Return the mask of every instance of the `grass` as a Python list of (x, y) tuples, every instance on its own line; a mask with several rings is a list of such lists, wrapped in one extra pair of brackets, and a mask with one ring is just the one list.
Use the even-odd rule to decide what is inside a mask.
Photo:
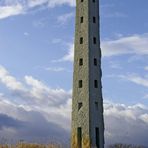
[(108, 148), (146, 148), (143, 146), (134, 145), (122, 144), (116, 144), (108, 146)]
[[(15, 145), (6, 144), (2, 145), (0, 145), (0, 148), (66, 148), (58, 144), (49, 144), (45, 145), (43, 144), (39, 144), (31, 143), (33, 144), (25, 143), (19, 143)], [(110, 145), (106, 148), (145, 148), (147, 147), (141, 146), (132, 145), (122, 144), (113, 144), (115, 145)]]
[(2, 145), (0, 145), (0, 148), (64, 148), (62, 146), (54, 144), (49, 144), (45, 145), (41, 144), (34, 144), (20, 143), (21, 144), (12, 145), (8, 144)]

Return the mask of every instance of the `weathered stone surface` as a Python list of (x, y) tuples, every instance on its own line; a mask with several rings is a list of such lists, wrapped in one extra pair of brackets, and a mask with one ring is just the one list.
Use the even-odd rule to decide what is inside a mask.
[[(82, 148), (96, 148), (96, 141), (99, 141), (99, 145), (98, 148), (104, 148), (104, 130), (103, 107), (102, 88), (101, 79), (102, 75), (101, 66), (101, 51), (100, 46), (99, 23), (99, 0), (95, 0), (95, 2), (92, 0), (77, 0), (76, 3), (77, 4), (76, 11), (76, 17), (75, 40), (74, 63), (73, 87), (72, 113), (72, 127), (71, 144), (71, 148), (78, 148), (78, 135), (77, 130), (80, 126), (82, 129)], [(99, 137), (100, 138), (96, 139), (96, 128), (99, 128)], [(98, 84), (98, 88), (94, 88), (94, 81), (97, 80)], [(79, 88), (79, 80), (82, 80), (83, 84), (82, 88)], [(79, 60), (83, 58), (83, 65), (79, 66)], [(78, 110), (78, 104), (82, 102), (82, 107)], [(94, 58), (98, 59), (97, 60), (97, 67), (94, 63)], [(80, 44), (80, 38), (83, 38), (83, 42), (84, 43)], [(96, 23), (93, 22), (93, 17), (97, 18), (96, 19)], [(93, 41), (95, 36), (96, 40), (96, 45)], [(83, 17), (83, 22), (80, 21), (81, 17)], [(96, 107), (96, 102), (98, 103), (98, 107)]]

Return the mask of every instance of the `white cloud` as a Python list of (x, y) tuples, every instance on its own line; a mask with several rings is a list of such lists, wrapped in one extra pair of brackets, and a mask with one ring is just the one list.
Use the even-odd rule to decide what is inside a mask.
[(58, 5), (68, 4), (70, 6), (75, 6), (75, 0), (59, 0), (61, 1), (57, 0), (28, 0), (28, 4), (30, 7), (34, 7), (39, 6), (44, 4), (48, 4), (49, 7), (54, 7)]
[[(126, 75), (110, 75), (107, 77), (117, 77), (122, 79), (136, 84), (147, 88), (148, 86), (148, 77), (147, 76), (143, 76), (143, 77), (137, 74), (128, 74)], [(148, 99), (148, 96), (147, 91), (143, 97), (143, 99)]]
[(45, 70), (54, 72), (58, 72), (65, 71), (65, 68), (61, 67), (49, 67), (45, 68)]
[(73, 17), (74, 17), (74, 13), (72, 12), (70, 13), (68, 13), (58, 16), (57, 20), (58, 22), (59, 23), (63, 25), (64, 24), (70, 19)]
[(146, 32), (145, 34), (139, 35), (133, 35), (125, 37), (122, 37), (116, 40), (112, 40), (102, 41), (101, 47), (102, 49), (103, 56), (106, 57), (122, 55), (126, 54), (139, 55), (148, 55), (148, 49), (147, 51), (148, 43), (148, 35)]
[(24, 36), (29, 36), (30, 34), (28, 32), (24, 32)]
[[(44, 113), (46, 116), (47, 120), (49, 117), (49, 121), (53, 121), (54, 123), (63, 125), (64, 128), (64, 120), (68, 122), (70, 122), (69, 118), (67, 118), (67, 109), (70, 109), (66, 107), (71, 101), (71, 91), (68, 92), (61, 88), (57, 88), (53, 89), (48, 86), (42, 82), (36, 79), (31, 76), (26, 76), (24, 77), (24, 81), (20, 82), (13, 76), (11, 76), (7, 70), (3, 67), (1, 65), (0, 70), (0, 82), (8, 88), (11, 92), (13, 94), (12, 97), (18, 99), (11, 99), (11, 103), (11, 104), (22, 107), (26, 110), (33, 110), (38, 111)], [(2, 98), (5, 97), (5, 93), (1, 95)], [(6, 101), (7, 103), (10, 102), (10, 101)], [(59, 116), (58, 117), (58, 118), (55, 117)], [(51, 117), (52, 115), (52, 119)]]
[(28, 0), (28, 7), (34, 7), (42, 5), (48, 2), (48, 0)]
[(10, 16), (14, 16), (19, 14), (23, 14), (24, 12), (23, 6), (20, 4), (15, 4), (17, 5), (4, 6), (0, 6), (0, 19), (2, 19), (6, 18)]
[(54, 8), (52, 7), (60, 6), (66, 4), (72, 7), (76, 6), (75, 5), (75, 0), (22, 0), (24, 1), (16, 0), (15, 1), (9, 0), (11, 1), (4, 0), (4, 4), (6, 5), (0, 6), (0, 19), (2, 19), (12, 16), (23, 14), (27, 12), (29, 10), (33, 8), (39, 6), (37, 7), (45, 6), (49, 8)]
[(63, 40), (59, 38), (56, 38), (52, 40), (52, 43), (55, 44), (63, 43)]
[(33, 21), (33, 26), (37, 28), (44, 28), (47, 24), (48, 21), (50, 21), (46, 18), (43, 18)]
[[(27, 85), (31, 87), (32, 88), (28, 88), (28, 93), (30, 94), (31, 98), (33, 98), (36, 103), (39, 103), (44, 105), (57, 106), (64, 104), (67, 100), (66, 100), (69, 95), (70, 98), (70, 94), (68, 93), (64, 90), (60, 88), (56, 89), (52, 89), (50, 88), (42, 82), (36, 79), (31, 76), (25, 76), (25, 81)], [(47, 102), (46, 103), (43, 101), (47, 100)]]
[(148, 114), (144, 114), (139, 117), (139, 118), (145, 122), (146, 123), (148, 123)]
[(74, 44), (71, 44), (70, 43), (68, 53), (60, 60), (67, 61), (73, 61), (74, 59)]
[(58, 5), (68, 4), (68, 5), (72, 7), (75, 6), (75, 0), (59, 0), (61, 1), (57, 0), (48, 0), (48, 3), (49, 7), (54, 7)]
[[(114, 40), (112, 40), (102, 41), (101, 44), (102, 56), (105, 57), (109, 57), (123, 55), (135, 55), (136, 57), (139, 56), (148, 56), (148, 49), (147, 51), (148, 43), (148, 35), (146, 32), (145, 34), (139, 35), (133, 35), (126, 37), (122, 37), (118, 39)], [(57, 60), (55, 60), (55, 62), (68, 61), (73, 62), (74, 58), (74, 44), (71, 43), (68, 51), (61, 59)], [(144, 68), (147, 69), (147, 68), (148, 67)]]
[[(29, 132), (33, 133), (39, 128), (41, 133), (45, 133), (42, 135), (45, 135), (50, 132), (44, 127), (51, 123), (55, 125), (59, 125), (61, 127), (66, 128), (67, 131), (70, 131), (71, 119), (71, 102), (72, 104), (71, 95), (72, 91), (66, 91), (60, 88), (56, 89), (52, 89), (44, 83), (36, 79), (31, 76), (25, 76), (24, 81), (22, 81), (21, 86), (25, 87), (25, 90), (20, 90), (19, 87), (14, 87), (20, 92), (15, 95), (10, 95), (8, 96), (6, 92), (0, 96), (0, 114), (4, 114), (8, 115), (13, 122), (12, 118), (16, 119), (20, 121), (16, 124), (23, 122), (27, 122), (28, 127), (23, 127)], [(104, 108), (105, 130), (106, 144), (113, 143), (120, 143), (118, 142), (128, 143), (148, 145), (147, 136), (148, 138), (148, 107), (141, 104), (131, 105), (131, 106), (123, 104), (117, 104), (109, 102), (104, 102)], [(3, 73), (7, 76), (12, 77), (6, 69), (2, 67), (1, 73)], [(4, 135), (15, 135), (13, 131), (12, 133), (8, 130), (2, 131)], [(43, 124), (37, 124), (34, 130), (33, 123), (41, 123), (40, 119), (44, 121)], [(10, 89), (7, 81), (0, 81), (4, 84)], [(24, 134), (22, 133), (23, 129), (20, 131), (16, 129), (15, 133), (19, 133)], [(18, 84), (15, 77), (13, 77), (14, 83)], [(11, 88), (12, 94), (15, 92), (15, 89)], [(4, 77), (2, 74), (2, 78)]]
[(126, 18), (129, 16), (123, 12), (113, 11), (108, 11), (112, 9), (113, 10), (117, 10), (113, 7), (115, 7), (115, 3), (110, 4), (112, 3), (108, 4), (105, 4), (101, 5), (103, 4), (100, 5), (101, 11), (101, 16), (105, 18)]
[[(122, 79), (133, 83), (147, 88), (148, 86), (148, 76), (147, 75), (143, 76), (143, 77), (137, 74), (131, 74), (121, 75), (117, 75), (111, 74), (113, 75), (107, 75), (107, 77), (112, 78), (121, 78)], [(143, 97), (143, 99), (148, 99), (148, 96), (147, 91)]]
[(144, 97), (144, 99), (148, 99), (148, 95), (147, 93)]
[(148, 87), (148, 78), (147, 77), (143, 77), (139, 76), (136, 74), (131, 74), (127, 75), (120, 75), (119, 77), (127, 80), (139, 85), (146, 87)]
[(148, 71), (148, 67), (147, 65), (144, 69), (147, 71)]
[(110, 67), (110, 68), (115, 69), (122, 69), (121, 65), (119, 63), (115, 61), (110, 61), (110, 65), (109, 63)]
[(15, 77), (11, 76), (7, 70), (2, 66), (0, 66), (0, 82), (1, 82), (6, 85), (6, 87), (10, 88), (8, 89), (17, 90), (24, 90), (24, 88), (22, 84), (20, 83), (22, 82), (17, 81)]
[(57, 60), (52, 60), (52, 62), (59, 62), (68, 61), (73, 62), (74, 58), (74, 44), (72, 43), (67, 45), (69, 46), (69, 48), (67, 53), (61, 58)]
[(148, 145), (146, 138), (148, 135), (148, 108), (145, 106), (141, 104), (131, 105), (133, 106), (128, 106), (124, 104), (120, 104), (108, 103), (106, 102), (104, 105), (104, 110), (105, 110), (104, 114), (105, 122), (106, 125), (105, 126), (106, 132), (105, 130), (106, 142), (107, 144), (114, 143), (124, 143), (135, 144)]
[(102, 16), (106, 18), (125, 18), (129, 17), (125, 14), (120, 12), (114, 12), (110, 13), (102, 13)]
[[(0, 109), (1, 107), (0, 114), (0, 121), (2, 121), (0, 124), (0, 132), (3, 137), (7, 139), (8, 137), (8, 143), (12, 138), (13, 136), (13, 140), (18, 140), (22, 139), (32, 141), (37, 141), (40, 139), (41, 141), (44, 137), (44, 141), (49, 142), (53, 140), (53, 139), (50, 138), (60, 139), (59, 140), (60, 143), (60, 140), (65, 140), (65, 136), (67, 140), (68, 136), (68, 130), (64, 130), (61, 126), (62, 125), (58, 126), (54, 121), (54, 123), (49, 120), (46, 119), (43, 114), (38, 111), (34, 110), (26, 110), (26, 105), (24, 109), (22, 106), (23, 105), (16, 105), (10, 102), (11, 101), (5, 101), (9, 98), (0, 98)], [(49, 113), (48, 116), (50, 116)]]

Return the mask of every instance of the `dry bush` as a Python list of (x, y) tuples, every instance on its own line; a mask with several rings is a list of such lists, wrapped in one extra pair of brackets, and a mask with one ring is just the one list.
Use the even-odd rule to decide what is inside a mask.
[(17, 144), (16, 147), (17, 148), (46, 148), (46, 146), (44, 145), (36, 144), (32, 144), (20, 143), (21, 144)]
[(12, 145), (0, 145), (0, 148), (62, 148), (62, 146), (54, 144), (42, 145), (44, 144), (32, 144), (22, 143), (18, 143), (20, 144)]
[(6, 145), (0, 145), (0, 148), (10, 148)]
[(116, 144), (108, 146), (108, 148), (144, 148), (144, 146), (138, 146), (134, 145), (120, 144)]

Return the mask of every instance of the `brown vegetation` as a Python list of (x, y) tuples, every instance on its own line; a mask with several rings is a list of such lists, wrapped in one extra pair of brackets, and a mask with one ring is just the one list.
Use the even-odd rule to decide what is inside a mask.
[[(61, 146), (62, 145), (54, 144), (46, 144), (48, 145), (40, 144), (32, 144), (22, 143), (18, 143), (20, 144), (12, 145), (8, 144), (2, 145), (0, 145), (0, 148), (65, 148)], [(146, 148), (143, 146), (130, 145), (124, 144), (115, 144), (113, 145), (109, 145), (108, 148)]]
[(44, 144), (31, 144), (23, 143), (19, 143), (21, 144), (11, 145), (8, 144), (4, 145), (0, 145), (0, 148), (62, 148), (62, 146), (54, 144), (42, 145)]
[(116, 144), (108, 146), (108, 148), (146, 148), (143, 146), (138, 146), (134, 145), (120, 144)]

